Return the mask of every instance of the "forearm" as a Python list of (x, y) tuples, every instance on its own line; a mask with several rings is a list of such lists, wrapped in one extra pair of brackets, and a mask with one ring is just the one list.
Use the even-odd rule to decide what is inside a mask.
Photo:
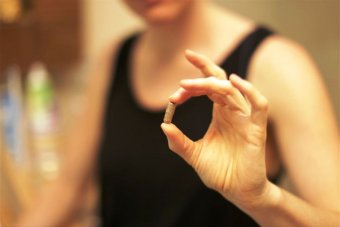
[(264, 195), (264, 199), (257, 205), (250, 207), (244, 206), (240, 206), (240, 208), (253, 218), (257, 222), (262, 226), (273, 226), (277, 227), (284, 226), (340, 226), (340, 212), (324, 210), (316, 207), (299, 198), (279, 187), (271, 183), (268, 183), (268, 189), (266, 195)]
[(44, 188), (38, 198), (36, 199), (37, 203), (33, 204), (25, 210), (23, 214), (20, 218), (16, 226), (19, 227), (55, 227), (64, 226), (72, 217), (75, 213), (79, 207), (78, 201), (81, 201), (82, 194), (84, 187), (75, 187), (68, 184), (63, 179), (59, 179)]

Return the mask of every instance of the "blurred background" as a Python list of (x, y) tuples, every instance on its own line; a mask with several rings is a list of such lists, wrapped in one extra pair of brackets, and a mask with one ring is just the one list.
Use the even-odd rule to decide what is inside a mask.
[[(57, 174), (63, 155), (61, 147), (65, 133), (72, 125), (72, 119), (82, 107), (82, 96), (83, 82), (89, 69), (99, 54), (112, 42), (132, 32), (143, 28), (142, 22), (126, 9), (120, 0), (0, 0), (0, 120), (1, 124), (0, 143), (0, 226), (11, 226), (23, 208), (34, 201), (34, 197), (43, 185), (54, 179)], [(261, 24), (271, 27), (275, 31), (300, 43), (310, 52), (320, 69), (329, 92), (339, 123), (340, 115), (340, 2), (336, 0), (214, 0), (234, 11), (249, 17)], [(70, 226), (95, 226), (98, 221), (95, 214), (97, 193), (96, 195), (95, 184), (89, 187), (88, 195), (81, 210)]]

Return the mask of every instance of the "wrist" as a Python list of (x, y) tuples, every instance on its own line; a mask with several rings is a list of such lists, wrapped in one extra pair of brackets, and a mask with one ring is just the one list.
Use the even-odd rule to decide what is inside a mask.
[(277, 208), (281, 202), (283, 198), (283, 194), (281, 188), (280, 188), (268, 180), (267, 179), (263, 192), (252, 202), (247, 204), (243, 204), (239, 207), (247, 213), (251, 215), (251, 214), (261, 212), (266, 212), (267, 210), (271, 210)]

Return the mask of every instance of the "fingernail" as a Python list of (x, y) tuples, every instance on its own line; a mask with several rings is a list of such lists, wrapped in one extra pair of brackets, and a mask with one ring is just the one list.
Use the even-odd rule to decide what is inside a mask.
[(231, 74), (229, 77), (230, 79), (233, 78), (236, 80), (242, 80), (242, 78), (235, 74)]
[(195, 52), (194, 51), (190, 49), (186, 49), (185, 52), (189, 54), (194, 54)]
[(180, 81), (180, 85), (187, 84), (189, 84), (193, 82), (195, 80), (189, 79), (185, 79)]

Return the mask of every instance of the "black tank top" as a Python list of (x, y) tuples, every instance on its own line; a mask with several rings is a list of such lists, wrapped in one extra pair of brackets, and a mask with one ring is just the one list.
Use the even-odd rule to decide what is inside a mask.
[[(160, 128), (165, 111), (148, 111), (139, 106), (131, 92), (130, 77), (131, 54), (137, 35), (134, 35), (126, 40), (122, 45), (115, 63), (116, 67), (107, 101), (106, 113), (103, 123), (103, 136), (99, 160), (99, 179), (101, 195), (100, 204), (100, 209), (102, 220), (102, 226), (108, 227), (119, 226), (146, 226), (150, 227), (185, 226), (203, 226), (207, 227), (220, 226), (258, 226), (253, 220), (216, 192), (205, 187), (193, 169), (178, 156), (168, 149), (166, 138)], [(198, 97), (190, 100), (176, 109), (174, 123), (186, 133), (191, 139), (196, 140), (202, 137), (206, 131), (211, 120), (212, 104), (207, 97)], [(235, 73), (246, 79), (248, 66), (252, 55), (261, 42), (272, 33), (268, 30), (260, 27), (246, 37), (223, 62), (220, 66), (230, 74)]]

